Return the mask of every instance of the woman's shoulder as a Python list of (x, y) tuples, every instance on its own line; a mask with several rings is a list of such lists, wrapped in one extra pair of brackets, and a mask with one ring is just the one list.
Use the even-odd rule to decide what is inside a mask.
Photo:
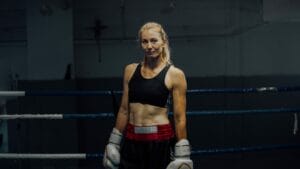
[(129, 72), (128, 71), (130, 72), (134, 70), (135, 70), (139, 63), (131, 63), (125, 66), (125, 72)]
[(179, 68), (173, 65), (171, 65), (167, 74), (167, 80), (172, 87), (169, 88), (173, 88), (175, 86), (181, 86), (185, 84), (186, 84), (185, 75), (183, 71)]
[(129, 79), (127, 80), (131, 79), (132, 76), (134, 72), (139, 64), (140, 63), (131, 63), (127, 65), (126, 64), (124, 71), (124, 72), (125, 79)]
[(172, 64), (170, 67), (170, 70), (169, 71), (172, 76), (179, 76), (177, 75), (181, 76), (179, 75), (183, 76), (182, 75), (184, 76), (184, 71), (181, 69)]

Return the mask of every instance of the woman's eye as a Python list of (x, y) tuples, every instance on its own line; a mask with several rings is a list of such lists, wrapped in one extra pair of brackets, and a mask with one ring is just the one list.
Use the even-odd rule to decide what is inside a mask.
[(155, 43), (159, 40), (156, 39), (151, 39), (151, 43)]

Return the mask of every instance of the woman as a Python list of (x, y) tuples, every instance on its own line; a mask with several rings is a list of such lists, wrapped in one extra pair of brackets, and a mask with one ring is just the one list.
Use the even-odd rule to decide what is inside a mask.
[[(121, 104), (118, 113), (115, 126), (112, 132), (104, 154), (103, 162), (104, 168), (135, 169), (166, 169), (193, 168), (193, 164), (189, 157), (190, 155), (190, 147), (187, 139), (186, 122), (186, 92), (187, 86), (185, 76), (182, 70), (172, 65), (170, 59), (170, 50), (167, 35), (160, 24), (153, 22), (148, 22), (140, 28), (139, 35), (139, 40), (144, 53), (144, 57), (142, 63), (135, 63), (127, 65), (124, 71), (123, 94)], [(168, 117), (167, 101), (170, 95), (172, 95), (175, 127), (175, 133), (173, 130)], [(124, 143), (120, 149), (120, 143), (124, 134), (125, 136)], [(174, 148), (174, 156), (171, 160), (171, 148)]]

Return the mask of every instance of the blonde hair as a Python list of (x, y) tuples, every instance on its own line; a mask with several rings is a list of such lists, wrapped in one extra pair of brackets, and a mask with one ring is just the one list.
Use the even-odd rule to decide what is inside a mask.
[(161, 37), (164, 42), (165, 45), (164, 45), (162, 53), (162, 59), (168, 63), (170, 64), (172, 63), (170, 57), (170, 50), (168, 37), (165, 31), (162, 26), (158, 23), (154, 22), (147, 22), (141, 27), (138, 34), (139, 38), (139, 41), (141, 41), (141, 35), (145, 30), (154, 29), (158, 30), (158, 33), (160, 33)]

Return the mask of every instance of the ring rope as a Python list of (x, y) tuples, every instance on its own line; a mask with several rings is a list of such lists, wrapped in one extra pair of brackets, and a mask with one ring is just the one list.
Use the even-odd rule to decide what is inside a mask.
[[(48, 119), (53, 120), (68, 119), (96, 119), (110, 117), (115, 117), (114, 113), (110, 112), (107, 113), (103, 112), (98, 112), (100, 113), (90, 114), (1, 114), (0, 116), (0, 120), (5, 120), (26, 119)], [(289, 113), (294, 113), (296, 114), (300, 112), (300, 108), (279, 108), (277, 109), (256, 109), (234, 110), (215, 110), (193, 111), (189, 111), (186, 113), (188, 116), (209, 115), (233, 115), (254, 114), (258, 114)], [(173, 112), (170, 112), (169, 115), (173, 115)]]
[(5, 96), (14, 97), (21, 96), (25, 96), (25, 93), (27, 92), (23, 91), (0, 91), (0, 96)]
[[(237, 153), (246, 152), (265, 151), (283, 149), (293, 149), (300, 148), (300, 144), (283, 144), (281, 145), (273, 145), (259, 146), (239, 147), (235, 147), (219, 149), (218, 149), (196, 150), (191, 152), (192, 156), (203, 155), (211, 155), (227, 153)], [(0, 159), (85, 159), (102, 158), (104, 154), (88, 154), (90, 153), (84, 154), (85, 153), (77, 154), (29, 154), (8, 153), (0, 153)]]
[(209, 110), (197, 111), (193, 111), (187, 112), (187, 115), (193, 116), (202, 115), (235, 115), (252, 114), (265, 114), (282, 113), (298, 113), (300, 112), (300, 108), (275, 108), (273, 109), (253, 109), (235, 110)]
[(93, 119), (109, 117), (114, 117), (114, 114), (112, 113), (101, 113), (97, 114), (16, 114), (8, 115), (10, 114), (0, 115), (0, 120), (8, 120), (25, 119), (46, 119), (53, 120), (72, 119)]
[(87, 155), (85, 154), (26, 154), (8, 153), (0, 153), (0, 159), (86, 159), (87, 157)]
[(253, 88), (255, 87), (249, 88), (216, 88), (198, 89), (191, 89), (186, 92), (188, 93), (225, 93), (256, 93), (273, 92), (285, 92), (296, 91), (300, 91), (300, 86), (282, 87), (276, 87), (270, 86), (268, 87), (263, 87)]
[[(0, 91), (0, 96), (53, 96), (90, 96), (105, 95), (122, 94), (122, 91), (100, 90), (82, 90), (84, 91), (69, 90), (61, 91), (63, 90), (43, 91), (25, 90), (27, 91)], [(275, 92), (283, 92), (296, 91), (300, 91), (300, 86), (282, 87), (277, 87), (269, 86), (269, 87), (247, 88), (214, 88), (193, 89), (187, 90), (187, 93), (196, 93), (200, 94), (207, 93), (254, 93)]]
[(235, 147), (219, 149), (214, 149), (202, 150), (192, 151), (192, 155), (209, 155), (225, 153), (233, 153), (248, 152), (265, 151), (273, 150), (286, 149), (296, 149), (300, 148), (300, 144), (279, 144), (277, 145), (271, 145), (257, 146), (241, 147), (237, 148)]

